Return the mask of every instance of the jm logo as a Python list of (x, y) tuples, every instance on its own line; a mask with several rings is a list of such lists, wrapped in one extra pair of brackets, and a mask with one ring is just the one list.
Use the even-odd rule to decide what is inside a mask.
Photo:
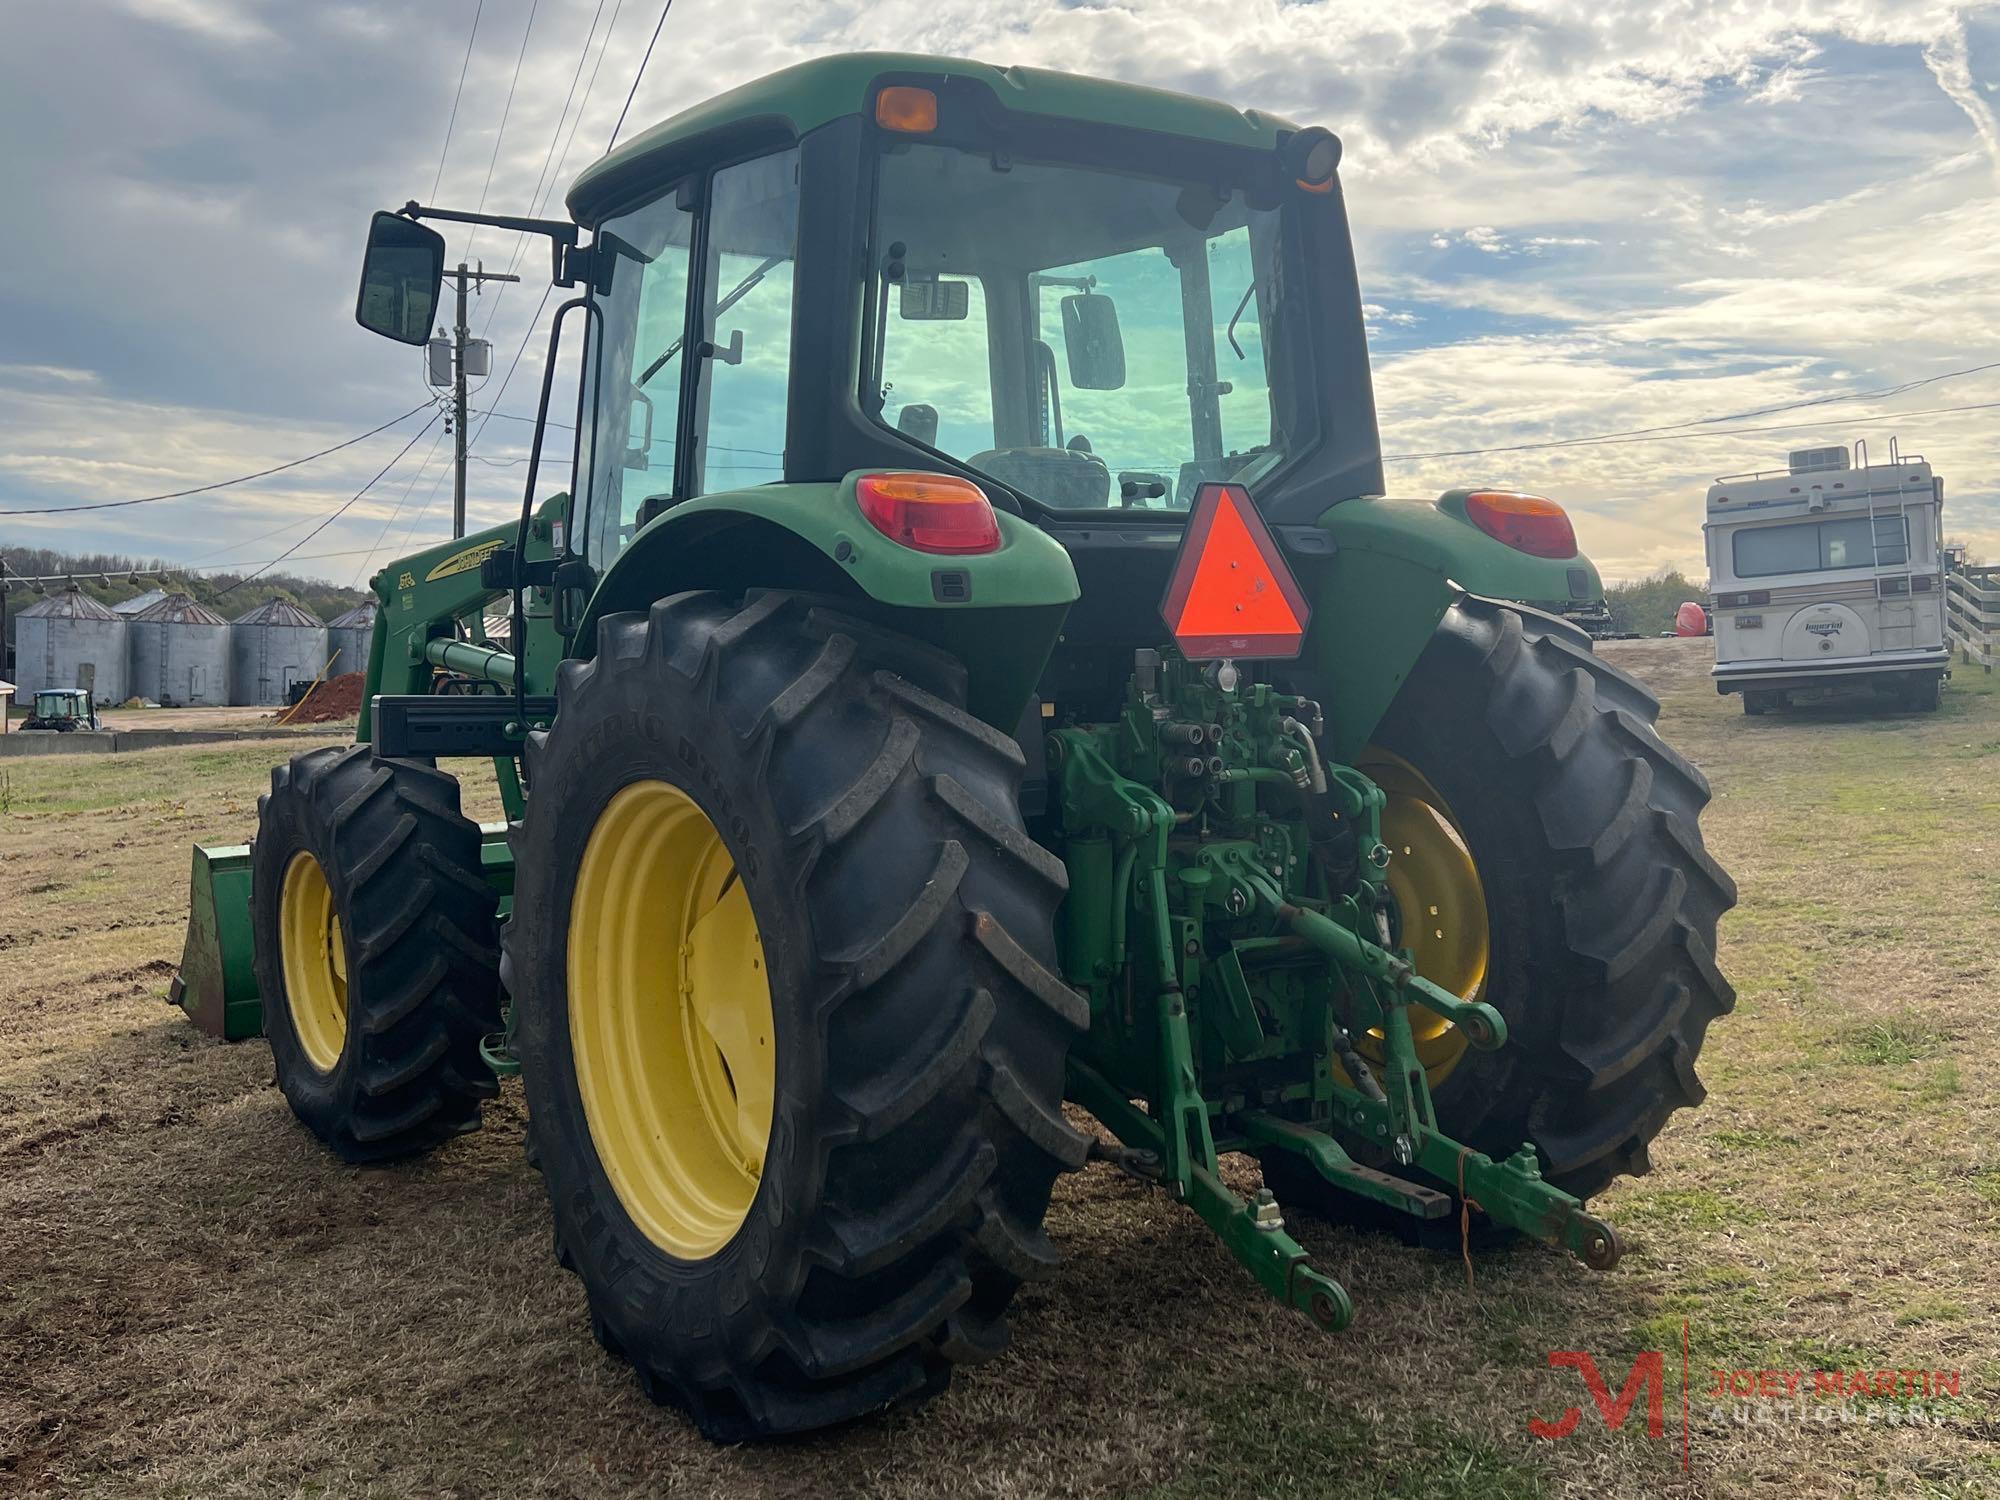
[[(1609, 1431), (1621, 1431), (1642, 1390), (1646, 1395), (1646, 1429), (1648, 1438), (1659, 1439), (1665, 1435), (1665, 1367), (1663, 1354), (1658, 1351), (1643, 1352), (1633, 1361), (1620, 1394), (1613, 1396), (1592, 1355), (1581, 1351), (1550, 1351), (1547, 1362), (1552, 1369), (1577, 1369)], [(1571, 1406), (1554, 1422), (1531, 1418), (1527, 1424), (1531, 1434), (1554, 1441), (1574, 1434), (1582, 1419), (1581, 1408)]]

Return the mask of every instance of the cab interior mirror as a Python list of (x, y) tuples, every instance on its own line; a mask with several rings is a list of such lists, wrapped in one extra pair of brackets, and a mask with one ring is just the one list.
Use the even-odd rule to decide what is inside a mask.
[(407, 344), (422, 345), (428, 340), (438, 303), (445, 260), (445, 240), (437, 231), (399, 214), (378, 210), (371, 222), (356, 310), (357, 323), (368, 330)]
[(1125, 354), (1115, 304), (1110, 296), (1097, 293), (1078, 293), (1061, 298), (1061, 314), (1071, 385), (1082, 390), (1115, 390), (1123, 387), (1126, 380)]
[(905, 320), (965, 320), (969, 314), (969, 283), (964, 280), (950, 280), (934, 276), (923, 278), (912, 275), (900, 284), (899, 314)]

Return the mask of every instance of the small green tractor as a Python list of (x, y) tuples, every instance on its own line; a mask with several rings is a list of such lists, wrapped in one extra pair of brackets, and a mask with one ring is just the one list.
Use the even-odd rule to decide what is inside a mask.
[[(1557, 616), (1502, 600), (1597, 600), (1603, 590), (1558, 505), (1502, 489), (1388, 500), (1334, 135), (1151, 88), (922, 56), (871, 54), (814, 60), (706, 101), (631, 140), (581, 175), (561, 222), (408, 207), (372, 222), (357, 319), (408, 344), (430, 336), (445, 252), (436, 219), (545, 237), (563, 300), (550, 331), (521, 518), (386, 568), (357, 740), (277, 768), (250, 848), (199, 850), (182, 1003), (224, 1035), (266, 1034), (295, 1114), (345, 1161), (408, 1157), (476, 1127), (503, 1074), (519, 1071), (560, 1262), (581, 1277), (597, 1338), (716, 1440), (800, 1432), (930, 1393), (1006, 1348), (1015, 1290), (1058, 1263), (1043, 1222), (1057, 1177), (1102, 1160), (1191, 1208), (1269, 1294), (1331, 1332), (1356, 1312), (1285, 1227), (1299, 1215), (1429, 1227), (1457, 1248), (1459, 1207), (1609, 1269), (1621, 1243), (1583, 1201), (1646, 1160), (1668, 1115), (1701, 1099), (1695, 1055), (1733, 996), (1712, 953), (1734, 887), (1700, 843), (1705, 780), (1655, 734), (1656, 702)], [(536, 500), (557, 368), (579, 367), (569, 492)], [(448, 756), (492, 757), (508, 818), (484, 829), (463, 816)], [(1224, 1179), (1226, 1153), (1256, 1159), (1264, 1187), (1246, 1196)]]
[(32, 712), (22, 725), (22, 729), (63, 733), (98, 730), (101, 726), (90, 690), (79, 688), (39, 690), (34, 696)]

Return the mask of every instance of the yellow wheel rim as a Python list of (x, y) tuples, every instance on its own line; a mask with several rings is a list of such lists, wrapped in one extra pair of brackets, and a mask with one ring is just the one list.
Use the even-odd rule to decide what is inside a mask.
[[(1399, 941), (1412, 951), (1417, 973), (1466, 1000), (1482, 998), (1490, 958), (1490, 935), (1484, 887), (1460, 825), (1444, 798), (1411, 764), (1391, 752), (1372, 746), (1363, 752), (1357, 767), (1382, 787), (1387, 799), (1381, 820), (1382, 838), (1392, 853), (1386, 878), (1400, 923)], [(1444, 1081), (1465, 1051), (1467, 1039), (1453, 1023), (1415, 1005), (1408, 1010), (1417, 1052), (1433, 1087)], [(1381, 1061), (1381, 1032), (1373, 1031), (1356, 1046), (1371, 1061)]]
[(623, 1207), (639, 1229), (666, 1253), (685, 1260), (706, 1259), (728, 1244), (747, 1217), (759, 1183), (771, 1125), (776, 1075), (771, 995), (759, 934), (746, 890), (716, 827), (684, 791), (661, 781), (641, 781), (623, 788), (604, 809), (587, 842), (571, 905), (568, 959), (569, 1030), (577, 1082), (593, 1145)]
[(280, 894), (280, 946), (287, 1007), (294, 1031), (310, 1064), (321, 1073), (331, 1072), (338, 1064), (346, 1042), (348, 1015), (347, 952), (332, 892), (321, 865), (312, 853), (297, 852), (286, 867)]

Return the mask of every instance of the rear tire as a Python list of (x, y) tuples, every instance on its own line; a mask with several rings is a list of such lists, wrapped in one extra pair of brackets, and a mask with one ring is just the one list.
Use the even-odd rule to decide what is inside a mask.
[[(1505, 1016), (1511, 1040), (1495, 1053), (1468, 1050), (1433, 1092), (1441, 1129), (1497, 1158), (1532, 1140), (1554, 1185), (1585, 1199), (1619, 1176), (1648, 1170), (1647, 1146), (1675, 1109), (1697, 1105), (1705, 1094), (1693, 1067), (1709, 1022), (1732, 1009), (1735, 995), (1713, 960), (1717, 919), (1735, 900), (1734, 884), (1702, 847), (1696, 820), (1710, 793), (1702, 773), (1668, 747), (1653, 728), (1658, 703), (1638, 681), (1593, 656), (1587, 636), (1551, 616), (1469, 597), (1452, 608), (1377, 732), (1376, 742), (1414, 765), (1451, 805), (1486, 892), (1491, 948), (1481, 997)], [(1301, 1203), (1348, 1219), (1347, 1196), (1273, 1152), (1266, 1167)]]
[[(460, 814), (457, 779), (420, 762), (376, 758), (369, 745), (312, 750), (273, 770), (271, 792), (259, 802), (259, 826), (252, 852), (252, 907), (257, 978), (279, 1085), (298, 1117), (341, 1159), (360, 1164), (416, 1154), (479, 1126), (482, 1101), (497, 1094), (498, 1082), (479, 1054), (480, 1039), (500, 1026), (496, 900), (481, 871), (479, 827)], [(320, 926), (301, 919), (298, 904), (315, 893), (331, 920)], [(295, 940), (311, 927), (310, 943)], [(318, 988), (331, 975), (332, 991)]]
[(1919, 674), (1907, 680), (1900, 695), (1904, 707), (1910, 711), (1922, 713), (1936, 712), (1941, 705), (1942, 674)]
[[(1065, 1058), (1088, 1008), (1058, 977), (1052, 918), (1067, 886), (1063, 865), (1025, 835), (1018, 810), (1020, 747), (962, 710), (963, 669), (935, 650), (792, 596), (767, 592), (740, 603), (698, 592), (601, 621), (595, 658), (562, 666), (556, 726), (529, 741), (530, 801), (517, 837), (517, 906), (506, 937), (520, 1059), (561, 1262), (583, 1279), (599, 1343), (631, 1361), (649, 1395), (685, 1408), (708, 1438), (732, 1442), (812, 1429), (942, 1390), (955, 1366), (989, 1359), (1007, 1346), (1006, 1309), (1021, 1280), (1048, 1273), (1056, 1256), (1040, 1226), (1056, 1175), (1082, 1165), (1089, 1144), (1061, 1116)], [(670, 1253), (658, 1196), (634, 1188), (629, 1105), (599, 1142), (592, 1129), (621, 1098), (578, 1071), (596, 1052), (598, 999), (572, 1012), (570, 935), (604, 923), (590, 847), (613, 799), (643, 783), (665, 783), (704, 814), (749, 898), (768, 986), (775, 1100), (754, 1188), (713, 1251)], [(689, 1015), (703, 1011), (698, 960), (662, 961)], [(666, 1171), (690, 1149), (671, 1143), (649, 1157), (639, 1136), (639, 1170)]]

